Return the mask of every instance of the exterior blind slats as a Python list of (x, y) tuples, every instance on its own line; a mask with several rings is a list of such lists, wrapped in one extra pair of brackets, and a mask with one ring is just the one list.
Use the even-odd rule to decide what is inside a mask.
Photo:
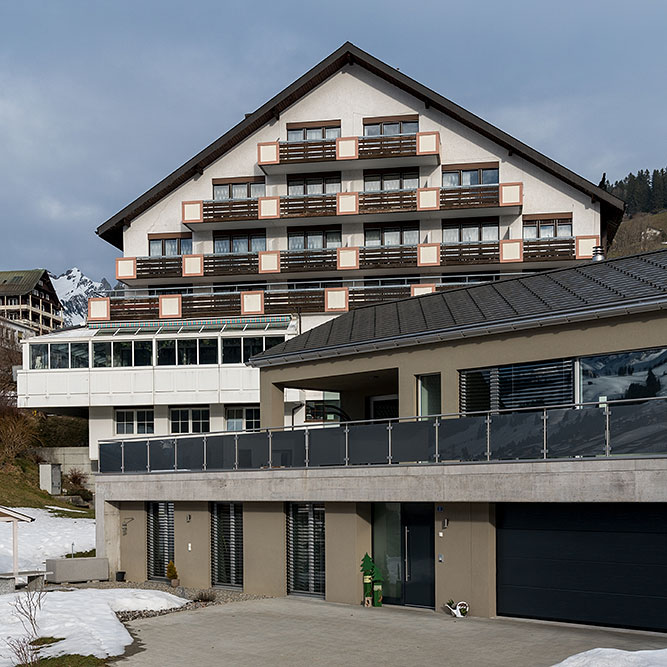
[(174, 504), (170, 502), (148, 502), (147, 507), (147, 574), (149, 579), (166, 579), (166, 573), (168, 562), (174, 559)]
[(323, 504), (293, 503), (287, 506), (287, 576), (288, 592), (323, 596), (325, 591), (325, 513)]
[(460, 411), (465, 412), (486, 411), (523, 408), (572, 403), (574, 399), (574, 362), (571, 358), (537, 363), (509, 365), (482, 369), (460, 371)]
[(223, 503), (213, 503), (211, 510), (211, 540), (212, 585), (218, 585), (243, 587), (243, 508), (242, 503), (225, 502)]

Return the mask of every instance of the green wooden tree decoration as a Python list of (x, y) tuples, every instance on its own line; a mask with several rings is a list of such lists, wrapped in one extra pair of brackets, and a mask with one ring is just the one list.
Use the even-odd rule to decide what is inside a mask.
[(379, 570), (372, 559), (367, 552), (362, 560), (361, 565), (360, 571), (366, 576), (370, 576), (373, 582), (383, 582), (383, 578)]

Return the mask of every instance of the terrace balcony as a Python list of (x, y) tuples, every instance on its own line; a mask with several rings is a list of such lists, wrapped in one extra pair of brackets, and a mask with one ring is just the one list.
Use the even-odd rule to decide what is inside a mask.
[(359, 168), (370, 168), (431, 165), (436, 166), (440, 161), (440, 137), (438, 131), (412, 134), (348, 137), (290, 142), (269, 142), (259, 143), (257, 148), (258, 164), (267, 175), (314, 172), (340, 168), (343, 161), (359, 161)]
[(667, 441), (664, 436), (667, 419), (667, 397), (649, 399), (622, 400), (605, 403), (576, 403), (546, 407), (486, 412), (445, 414), (436, 416), (340, 423), (336, 425), (269, 429), (247, 432), (230, 432), (144, 438), (119, 438), (99, 442), (99, 473), (130, 474), (323, 468), (349, 469), (359, 466), (420, 466), (565, 460), (611, 460), (667, 456)]

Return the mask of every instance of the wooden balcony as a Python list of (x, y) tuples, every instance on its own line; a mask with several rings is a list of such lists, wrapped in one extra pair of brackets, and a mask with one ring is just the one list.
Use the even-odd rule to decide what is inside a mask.
[(440, 194), (440, 209), (446, 209), (473, 208), (486, 207), (488, 208), (500, 206), (500, 200), (499, 185), (485, 185), (483, 186), (455, 188), (449, 189), (442, 188)]
[(203, 222), (235, 221), (258, 220), (258, 199), (241, 199), (238, 200), (203, 201)]
[(441, 264), (444, 266), (488, 264), (495, 264), (500, 262), (500, 245), (498, 241), (493, 242), (463, 243), (446, 245), (445, 243), (441, 247)]
[(534, 262), (575, 259), (576, 257), (574, 238), (555, 238), (551, 239), (545, 239), (523, 240), (523, 262)]

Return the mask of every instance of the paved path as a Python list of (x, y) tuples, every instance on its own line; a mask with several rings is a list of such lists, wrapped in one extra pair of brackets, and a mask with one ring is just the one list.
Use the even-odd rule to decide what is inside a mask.
[(128, 627), (137, 640), (118, 664), (137, 667), (280, 666), (297, 667), (319, 665), (348, 667), (365, 666), (470, 665), (476, 667), (530, 667), (549, 666), (573, 654), (596, 647), (607, 647), (631, 650), (667, 648), (667, 635), (620, 631), (507, 619), (454, 619), (441, 613), (395, 607), (368, 609), (294, 597), (238, 602), (130, 622)]

